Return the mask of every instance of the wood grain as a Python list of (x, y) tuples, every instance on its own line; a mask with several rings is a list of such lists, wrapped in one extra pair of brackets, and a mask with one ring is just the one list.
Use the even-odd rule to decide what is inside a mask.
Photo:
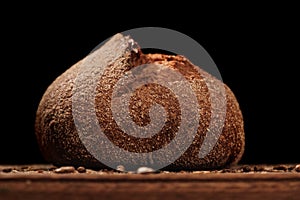
[[(108, 199), (128, 199), (133, 200), (142, 199), (146, 200), (163, 199), (220, 199), (224, 200), (229, 199), (262, 199), (266, 200), (271, 199), (300, 199), (300, 173), (293, 171), (255, 172), (230, 172), (222, 173), (218, 171), (211, 172), (207, 171), (191, 172), (166, 172), (150, 174), (134, 174), (110, 172), (104, 172), (88, 171), (85, 173), (76, 173), (57, 174), (50, 170), (48, 171), (41, 167), (37, 168), (32, 167), (33, 170), (24, 171), (20, 171), (13, 169), (9, 173), (5, 172), (0, 172), (0, 199), (29, 199), (33, 200), (38, 199)], [(4, 169), (3, 165), (0, 169)]]

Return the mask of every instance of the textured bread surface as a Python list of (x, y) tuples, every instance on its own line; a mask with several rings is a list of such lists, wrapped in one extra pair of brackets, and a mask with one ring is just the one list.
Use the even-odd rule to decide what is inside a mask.
[[(180, 157), (163, 169), (168, 170), (199, 170), (220, 168), (238, 164), (244, 152), (245, 140), (243, 116), (236, 98), (234, 94), (227, 85), (192, 63), (182, 55), (144, 54), (137, 44), (132, 48), (132, 38), (118, 34), (113, 37), (102, 47), (101, 56), (107, 58), (107, 63), (101, 77), (97, 78), (95, 94), (91, 94), (87, 88), (87, 95), (94, 99), (94, 110), (81, 110), (79, 121), (85, 122), (91, 115), (96, 114), (101, 130), (114, 145), (127, 151), (138, 153), (145, 153), (157, 150), (171, 142), (176, 135), (181, 123), (185, 123), (195, 118), (192, 113), (185, 119), (181, 118), (180, 105), (176, 95), (168, 88), (156, 83), (147, 84), (138, 88), (130, 98), (129, 111), (132, 121), (139, 126), (145, 126), (151, 123), (151, 117), (158, 118), (164, 113), (158, 112), (152, 112), (150, 117), (149, 111), (153, 105), (158, 104), (164, 108), (166, 116), (165, 124), (159, 132), (150, 137), (138, 138), (123, 131), (115, 121), (111, 107), (114, 86), (126, 73), (130, 74), (133, 68), (146, 64), (154, 64), (158, 66), (157, 70), (151, 71), (154, 76), (159, 76), (170, 84), (179, 84), (172, 76), (166, 76), (165, 69), (170, 69), (180, 73), (190, 85), (195, 95), (199, 109), (199, 125), (195, 134), (189, 127), (185, 131), (186, 135), (195, 135), (192, 143)], [(76, 63), (54, 80), (46, 90), (37, 109), (35, 125), (36, 136), (42, 153), (47, 161), (59, 166), (65, 165), (80, 166), (99, 169), (110, 168), (93, 156), (82, 142), (79, 136), (74, 119), (72, 107), (72, 98), (76, 92), (81, 92), (86, 90), (77, 90), (76, 86), (89, 88), (88, 81), (91, 77), (98, 73), (97, 65), (91, 66), (88, 72), (84, 74), (83, 81), (76, 79), (82, 68), (86, 64), (83, 59)], [(220, 129), (222, 130), (211, 150), (203, 159), (198, 156), (205, 137), (209, 134)], [(215, 122), (221, 121), (224, 115), (224, 122), (220, 128), (220, 123), (210, 124), (212, 116), (212, 107), (211, 96), (217, 99), (222, 97), (219, 90), (220, 86), (224, 89), (226, 100), (224, 106), (214, 111)], [(145, 68), (134, 76), (143, 76)], [(118, 100), (122, 100), (123, 96), (114, 96)], [(97, 55), (99, 48), (90, 54)], [(120, 112), (128, 112), (128, 110), (123, 110), (120, 106)], [(82, 106), (86, 103), (83, 98)], [(110, 55), (113, 51), (116, 55)], [(118, 155), (106, 155), (117, 157)], [(192, 105), (185, 108), (189, 109)]]

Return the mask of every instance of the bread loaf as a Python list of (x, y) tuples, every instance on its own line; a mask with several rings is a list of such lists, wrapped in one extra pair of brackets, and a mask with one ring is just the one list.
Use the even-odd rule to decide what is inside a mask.
[(65, 165), (82, 166), (99, 169), (112, 168), (122, 165), (127, 169), (145, 165), (151, 167), (167, 170), (199, 170), (220, 168), (236, 164), (240, 161), (244, 151), (245, 141), (243, 116), (237, 100), (234, 94), (227, 85), (215, 77), (189, 61), (184, 55), (144, 54), (136, 42), (129, 36), (116, 34), (103, 45), (76, 63), (55, 79), (45, 92), (41, 100), (36, 113), (35, 129), (37, 140), (43, 155), (47, 161), (56, 165)]

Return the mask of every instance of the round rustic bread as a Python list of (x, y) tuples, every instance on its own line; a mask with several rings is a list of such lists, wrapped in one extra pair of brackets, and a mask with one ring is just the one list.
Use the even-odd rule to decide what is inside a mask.
[[(128, 36), (116, 34), (102, 46), (75, 64), (54, 80), (45, 92), (41, 100), (36, 113), (35, 129), (37, 140), (43, 155), (47, 161), (56, 165), (65, 165), (82, 166), (99, 169), (112, 168), (122, 165), (127, 169), (131, 166), (147, 165), (152, 167), (153, 163), (161, 163), (153, 166), (158, 166), (164, 170), (198, 170), (222, 168), (238, 163), (243, 155), (245, 145), (243, 116), (236, 98), (228, 86), (215, 77), (191, 63), (188, 59), (181, 55), (149, 54), (144, 54), (136, 42)], [(116, 147), (132, 154), (119, 154), (104, 145), (108, 141)], [(144, 155), (145, 161), (140, 161), (135, 158), (137, 154)], [(143, 130), (146, 135), (140, 136), (138, 130)], [(177, 139), (171, 148), (164, 148)], [(137, 82), (127, 77), (134, 77)], [(150, 152), (160, 152), (157, 155)], [(106, 137), (99, 137), (102, 133)], [(132, 122), (128, 124), (128, 119)], [(176, 154), (176, 149), (180, 149)], [(119, 92), (115, 92), (117, 88)]]

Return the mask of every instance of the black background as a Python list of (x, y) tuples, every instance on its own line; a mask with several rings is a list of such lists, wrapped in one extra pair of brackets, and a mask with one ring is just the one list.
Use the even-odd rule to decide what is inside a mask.
[[(85, 56), (101, 42), (114, 34), (134, 28), (151, 26), (168, 28), (184, 33), (195, 40), (206, 49), (218, 67), (224, 82), (230, 87), (237, 97), (244, 116), (246, 140), (246, 151), (240, 163), (300, 163), (299, 150), (299, 132), (298, 128), (299, 110), (297, 93), (299, 92), (297, 70), (299, 63), (298, 36), (296, 29), (298, 25), (295, 14), (292, 10), (292, 6), (283, 7), (279, 5), (275, 8), (271, 7), (253, 6), (246, 10), (244, 6), (236, 9), (219, 11), (212, 8), (210, 12), (204, 13), (206, 7), (186, 7), (158, 9), (155, 6), (146, 11), (141, 7), (141, 12), (129, 6), (120, 11), (114, 10), (113, 6), (109, 7), (92, 5), (75, 9), (58, 5), (54, 6), (45, 5), (41, 7), (16, 10), (12, 9), (3, 19), (2, 27), (1, 80), (1, 94), (2, 108), (0, 148), (0, 164), (10, 164), (41, 163), (45, 162), (38, 148), (34, 133), (34, 127), (35, 113), (43, 93), (56, 77)], [(164, 13), (169, 9), (170, 13)], [(103, 12), (108, 9), (108, 13)]]

